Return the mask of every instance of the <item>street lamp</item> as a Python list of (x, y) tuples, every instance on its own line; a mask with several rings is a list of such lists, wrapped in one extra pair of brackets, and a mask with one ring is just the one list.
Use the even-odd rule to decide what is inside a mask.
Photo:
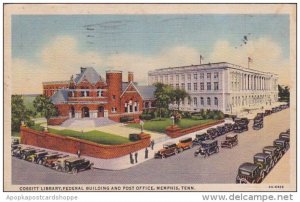
[(175, 124), (175, 117), (173, 116), (169, 117), (172, 119), (172, 126), (176, 125)]

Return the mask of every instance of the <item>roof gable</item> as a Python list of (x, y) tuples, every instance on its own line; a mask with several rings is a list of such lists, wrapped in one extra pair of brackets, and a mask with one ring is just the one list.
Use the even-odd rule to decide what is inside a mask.
[(133, 82), (130, 82), (127, 86), (123, 91), (120, 97), (121, 97), (128, 91), (135, 91), (142, 97), (139, 91), (136, 86), (135, 86)]
[(68, 97), (68, 91), (64, 89), (60, 89), (54, 93), (51, 97), (52, 98), (50, 98), (53, 104), (57, 104), (62, 103), (66, 101), (67, 101)]
[(81, 68), (81, 73), (77, 75), (75, 79), (74, 80), (75, 83), (77, 84), (83, 81), (86, 81), (90, 83), (95, 84), (100, 81), (103, 81), (102, 77), (99, 75), (93, 67), (88, 67), (86, 68)]

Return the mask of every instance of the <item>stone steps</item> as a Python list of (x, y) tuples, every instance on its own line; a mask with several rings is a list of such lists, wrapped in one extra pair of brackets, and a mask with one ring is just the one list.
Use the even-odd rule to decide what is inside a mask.
[(78, 119), (74, 118), (66, 120), (66, 121), (61, 124), (62, 127), (71, 128), (78, 128), (82, 127), (83, 128), (94, 127), (98, 127), (115, 124), (118, 122), (115, 122), (107, 118), (100, 117), (102, 118), (86, 118)]

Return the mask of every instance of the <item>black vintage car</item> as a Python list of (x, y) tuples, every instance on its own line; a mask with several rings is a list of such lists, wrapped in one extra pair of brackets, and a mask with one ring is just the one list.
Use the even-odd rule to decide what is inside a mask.
[(264, 115), (264, 116), (268, 116), (272, 114), (272, 111), (270, 110), (265, 110)]
[(202, 142), (201, 146), (194, 152), (194, 156), (196, 157), (200, 154), (202, 156), (204, 156), (204, 158), (210, 156), (211, 154), (218, 153), (219, 151), (218, 141), (216, 140), (207, 140), (203, 142)]
[(275, 146), (267, 146), (263, 148), (263, 153), (270, 155), (274, 163), (278, 163), (276, 162), (282, 157), (283, 153), (279, 151), (279, 148)]
[(254, 119), (253, 125), (253, 129), (255, 130), (259, 130), (259, 129), (263, 128), (263, 116), (256, 116)]
[(289, 142), (285, 139), (276, 139), (275, 141), (274, 139), (273, 145), (277, 147), (278, 147), (280, 152), (283, 152), (283, 154), (288, 150), (290, 145), (289, 146)]
[(91, 169), (93, 165), (89, 160), (82, 158), (72, 157), (74, 158), (70, 158), (66, 160), (65, 161), (65, 168), (63, 169), (64, 171), (69, 173), (70, 172), (74, 174), (78, 173), (80, 171), (84, 170)]
[(36, 163), (38, 162), (38, 158), (39, 159), (42, 157), (47, 155), (48, 153), (47, 151), (43, 150), (39, 151), (38, 151), (32, 154), (33, 155), (26, 156), (28, 157), (24, 160), (30, 161)]
[(271, 155), (264, 153), (256, 153), (253, 158), (254, 164), (258, 165), (260, 170), (263, 171), (262, 176), (263, 179), (270, 171), (272, 167), (273, 168), (275, 164), (275, 163), (272, 158)]
[(21, 159), (23, 155), (23, 153), (29, 150), (31, 150), (34, 148), (26, 147), (18, 146), (17, 148), (12, 151), (12, 156), (16, 157)]
[(217, 130), (219, 136), (224, 135), (226, 133), (226, 129), (225, 126), (217, 126), (216, 130)]
[(16, 145), (20, 144), (20, 142), (19, 138), (17, 138), (13, 137), (11, 140), (11, 145)]
[(193, 146), (197, 145), (201, 145), (202, 142), (206, 140), (209, 140), (210, 138), (210, 137), (207, 133), (203, 133), (201, 134), (196, 134), (195, 139), (193, 141)]
[(262, 171), (260, 169), (258, 165), (252, 163), (246, 162), (239, 166), (238, 173), (236, 179), (236, 183), (240, 184), (257, 183), (261, 183), (263, 179), (264, 175)]
[(231, 132), (233, 129), (233, 124), (229, 123), (225, 123), (224, 125), (226, 133)]
[(207, 130), (207, 134), (209, 135), (210, 139), (212, 139), (212, 140), (219, 136), (219, 134), (216, 128), (211, 128)]
[(228, 148), (232, 148), (234, 146), (238, 145), (238, 141), (237, 134), (228, 134), (227, 136), (226, 134), (226, 138), (224, 142), (223, 140), (221, 143), (221, 147), (224, 148), (224, 147)]
[(29, 159), (27, 158), (29, 157), (39, 151), (36, 149), (29, 149), (25, 151), (24, 151), (21, 156), (21, 159), (25, 160)]
[(248, 131), (248, 125), (249, 121), (245, 119), (236, 119), (233, 127), (233, 131), (236, 133), (242, 133), (240, 132)]
[(290, 134), (286, 132), (281, 132), (279, 135), (279, 139), (285, 139), (289, 144), (290, 142)]

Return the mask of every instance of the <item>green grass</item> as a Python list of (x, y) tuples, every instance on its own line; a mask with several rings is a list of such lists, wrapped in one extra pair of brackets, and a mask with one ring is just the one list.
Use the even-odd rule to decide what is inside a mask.
[[(159, 132), (164, 133), (166, 128), (172, 124), (172, 120), (170, 119), (163, 119), (159, 120), (155, 120), (145, 121), (144, 124), (144, 129), (146, 130)], [(210, 119), (200, 120), (196, 120), (183, 118), (183, 119), (179, 120), (181, 121), (177, 124), (180, 128), (184, 129), (189, 128), (194, 126), (203, 124), (208, 123), (214, 122), (215, 120)], [(140, 128), (140, 125), (136, 123), (131, 123), (133, 124), (128, 124), (128, 127), (139, 128)]]
[(128, 143), (130, 142), (129, 139), (124, 137), (115, 135), (108, 133), (103, 132), (95, 130), (87, 132), (82, 132), (70, 130), (64, 129), (66, 130), (58, 130), (49, 128), (49, 132), (52, 133), (76, 138), (90, 141), (101, 144), (110, 145), (115, 145)]

